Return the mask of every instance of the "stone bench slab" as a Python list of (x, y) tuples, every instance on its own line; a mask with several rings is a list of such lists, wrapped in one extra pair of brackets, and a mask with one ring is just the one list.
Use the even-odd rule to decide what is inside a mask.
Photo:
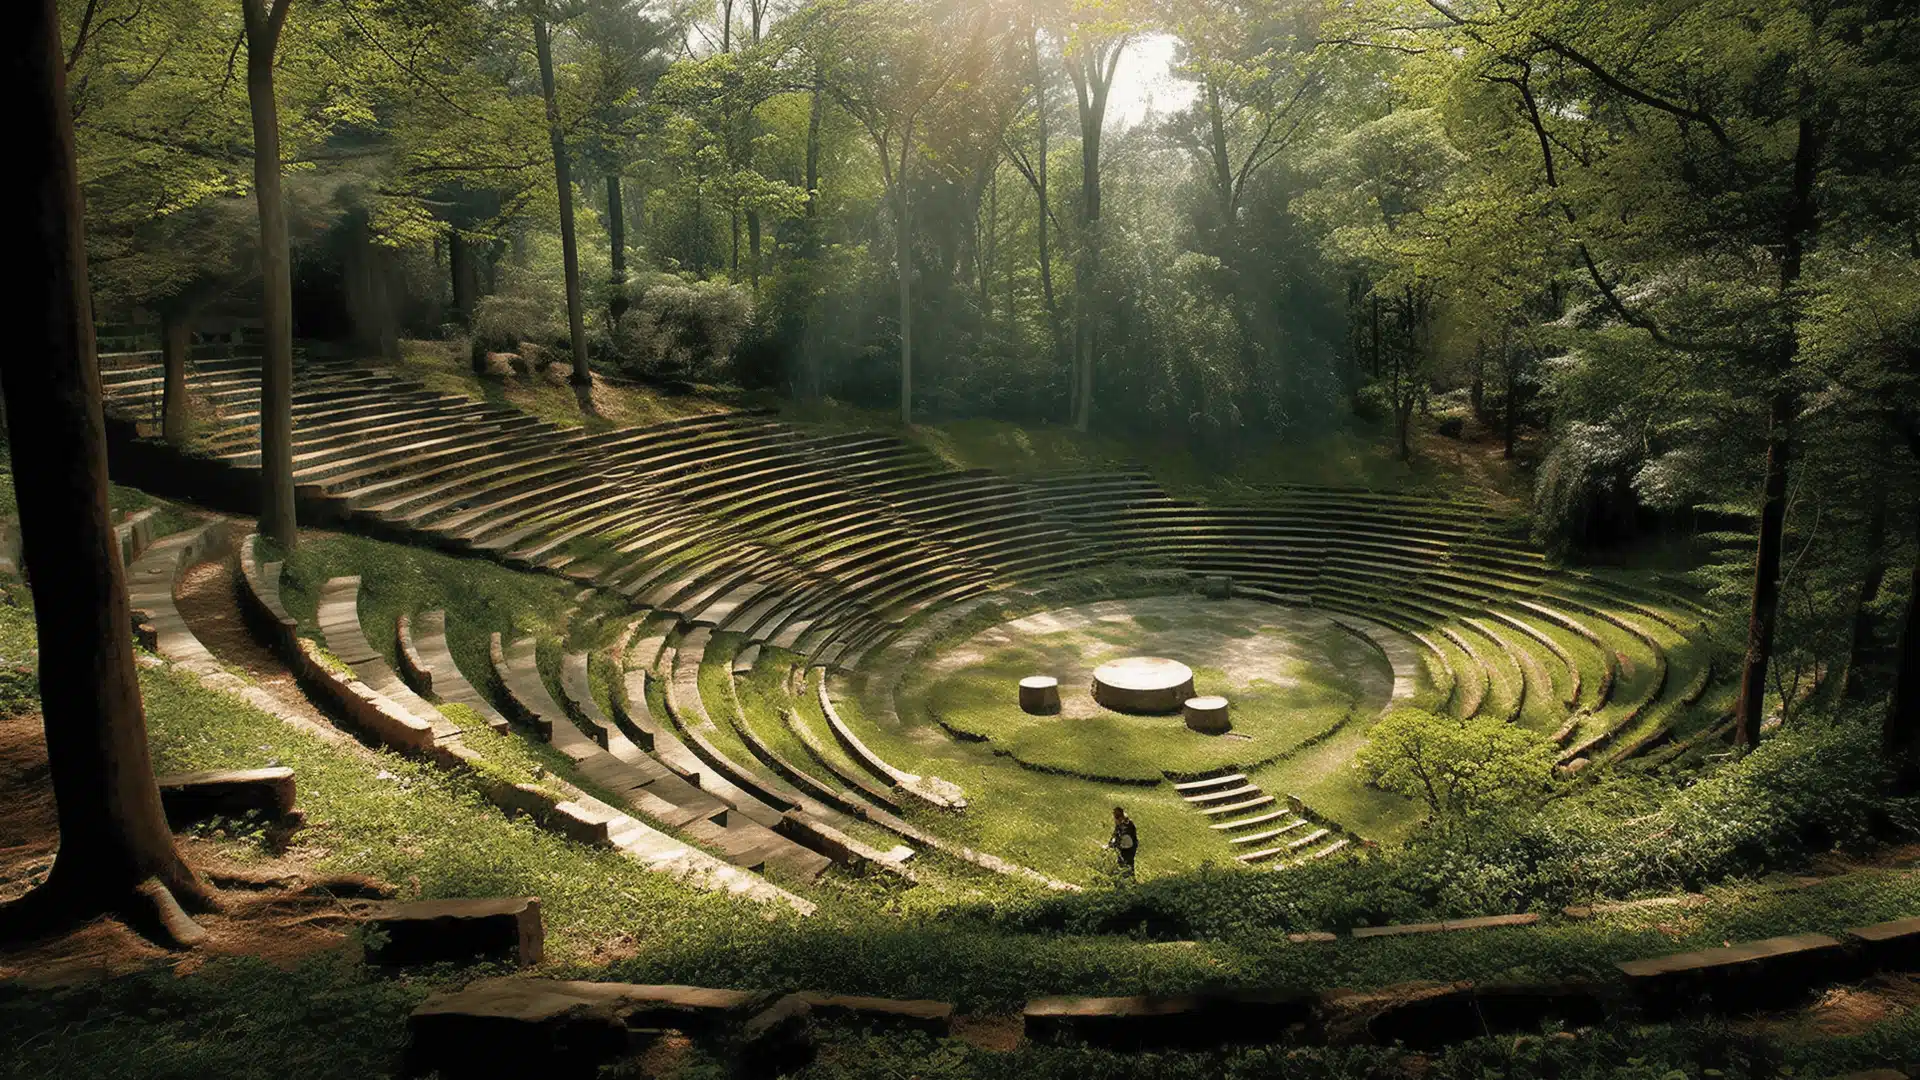
[(282, 819), (293, 812), (295, 804), (295, 780), (293, 771), (285, 766), (248, 770), (220, 770), (168, 775), (156, 777), (168, 823), (175, 828), (218, 817), (237, 818), (254, 813), (271, 820)]
[(1717, 948), (1618, 963), (1629, 990), (1650, 1013), (1665, 1014), (1689, 1009), (1740, 1010), (1760, 1008), (1792, 1002), (1814, 986), (1822, 985), (1844, 975), (1851, 962), (1842, 943), (1831, 936), (1811, 933), (1765, 939)]
[(370, 927), (385, 934), (386, 940), (372, 951), (372, 959), (379, 963), (401, 966), (424, 963), (469, 961), (475, 957), (501, 958), (522, 966), (537, 964), (543, 958), (544, 934), (540, 901), (534, 897), (432, 900), (384, 906), (368, 917)]
[(876, 1026), (911, 1028), (944, 1037), (950, 1030), (955, 1007), (949, 1002), (921, 999), (897, 999), (809, 992), (802, 992), (796, 995), (810, 1006), (814, 1015), (826, 1019), (843, 1018)]
[(1873, 969), (1904, 971), (1920, 970), (1920, 916), (1849, 929), (1845, 934), (1856, 942), (1863, 961)]
[(416, 1075), (435, 1071), (443, 1078), (593, 1077), (601, 1065), (627, 1051), (633, 1029), (673, 1028), (702, 1031), (742, 1016), (759, 998), (743, 992), (680, 986), (659, 986), (504, 977), (479, 980), (460, 991), (434, 995), (418, 1006), (409, 1018), (408, 1070)]

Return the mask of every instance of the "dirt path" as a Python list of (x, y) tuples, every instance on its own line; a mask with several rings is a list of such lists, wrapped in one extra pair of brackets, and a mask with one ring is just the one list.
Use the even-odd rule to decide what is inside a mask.
[(226, 666), (246, 675), (288, 709), (317, 724), (332, 727), (334, 722), (308, 699), (289, 670), (273, 652), (256, 638), (244, 621), (237, 598), (237, 570), (230, 559), (216, 559), (190, 566), (177, 583), (176, 605), (192, 633)]

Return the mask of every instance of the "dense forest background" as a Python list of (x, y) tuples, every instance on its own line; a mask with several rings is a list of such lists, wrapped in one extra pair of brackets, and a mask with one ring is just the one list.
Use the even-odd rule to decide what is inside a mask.
[[(742, 0), (651, 4), (630, 0), (280, 0), (62, 0), (96, 307), (103, 320), (157, 318), (169, 344), (275, 305), (255, 197), (261, 176), (283, 177), (293, 330), (397, 359), (404, 339), (447, 339), (482, 363), (495, 351), (662, 383), (728, 383), (897, 411), (903, 421), (980, 416), (1172, 441), (1219, 465), (1340, 430), (1372, 432), (1408, 458), (1423, 415), (1464, 410), (1535, 466), (1530, 528), (1552, 551), (1590, 554), (1675, 527), (1738, 545), (1705, 582), (1752, 614), (1741, 722), (1757, 738), (1761, 698), (1792, 702), (1804, 682), (1871, 692), (1891, 684), (1920, 516), (1920, 178), (1915, 172), (1920, 15), (1896, 0), (1554, 0), (1518, 6), (1432, 0)], [(1116, 72), (1130, 50), (1170, 38), (1182, 104), (1123, 126), (1109, 112)]]

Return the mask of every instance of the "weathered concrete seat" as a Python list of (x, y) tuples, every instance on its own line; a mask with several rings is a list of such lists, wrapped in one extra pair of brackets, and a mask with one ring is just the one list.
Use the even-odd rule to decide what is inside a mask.
[(1617, 965), (1635, 999), (1651, 1014), (1664, 1015), (1689, 1011), (1742, 1011), (1791, 1003), (1844, 973), (1849, 963), (1843, 944), (1825, 934), (1801, 934), (1741, 943), (1736, 945), (1626, 962)]
[(1865, 967), (1871, 970), (1910, 971), (1920, 970), (1920, 918), (1908, 918), (1861, 927), (1851, 928), (1846, 931), (1847, 936), (1855, 941)]
[(174, 828), (219, 817), (239, 818), (253, 813), (267, 820), (283, 819), (295, 811), (295, 773), (288, 767), (269, 767), (249, 770), (218, 770), (156, 776), (167, 821)]
[(370, 916), (367, 924), (386, 938), (372, 950), (370, 958), (381, 964), (400, 965), (469, 961), (477, 957), (504, 960), (520, 966), (536, 965), (543, 958), (544, 932), (540, 901), (534, 897), (431, 900), (385, 906)]
[(1028, 1001), (1022, 1017), (1026, 1036), (1036, 1041), (1077, 1041), (1113, 1049), (1144, 1049), (1268, 1043), (1284, 1040), (1292, 1029), (1313, 1021), (1316, 998), (1311, 994), (1258, 990), (1209, 992), (1171, 996), (1090, 997), (1050, 997)]
[(1366, 1043), (1385, 1045), (1402, 1044), (1414, 1049), (1428, 1050), (1489, 1035), (1537, 1033), (1550, 1024), (1568, 1027), (1590, 1026), (1604, 1021), (1607, 1014), (1607, 996), (1598, 984), (1578, 980), (1561, 983), (1494, 984), (1450, 983), (1405, 983), (1363, 992), (1336, 990), (1321, 995), (1321, 1027), (1328, 1042), (1335, 1045)]
[(409, 1017), (408, 1072), (418, 1075), (433, 1071), (447, 1080), (474, 1078), (593, 1077), (602, 1065), (629, 1049), (632, 1032), (665, 1029), (702, 1032), (741, 1022), (763, 997), (749, 992), (666, 985), (661, 986), (505, 977), (480, 980), (461, 990), (429, 996)]

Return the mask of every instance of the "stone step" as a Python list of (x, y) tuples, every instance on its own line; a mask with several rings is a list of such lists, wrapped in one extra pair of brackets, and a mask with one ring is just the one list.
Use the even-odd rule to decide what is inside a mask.
[(1260, 843), (1277, 838), (1308, 824), (1307, 819), (1295, 817), (1291, 822), (1279, 827), (1245, 835), (1237, 835), (1230, 838), (1230, 844), (1251, 844)]
[(1330, 830), (1323, 827), (1314, 830), (1288, 843), (1286, 847), (1294, 852), (1310, 846), (1330, 835)]
[(1174, 790), (1182, 792), (1197, 791), (1224, 784), (1239, 782), (1247, 779), (1244, 774), (1233, 773), (1224, 775), (1184, 782), (1173, 784)]
[(1234, 821), (1215, 821), (1207, 827), (1218, 832), (1226, 832), (1235, 828), (1251, 828), (1257, 824), (1266, 824), (1270, 821), (1280, 821), (1294, 815), (1294, 811), (1282, 807), (1266, 813), (1259, 813), (1253, 817), (1243, 817)]
[(1201, 808), (1203, 814), (1210, 816), (1243, 812), (1274, 804), (1277, 800), (1271, 795), (1262, 795), (1256, 798), (1236, 803), (1218, 806)]
[(1182, 797), (1190, 804), (1198, 806), (1222, 800), (1237, 799), (1262, 794), (1261, 789), (1257, 785), (1245, 784), (1238, 787), (1194, 794), (1187, 794)]

